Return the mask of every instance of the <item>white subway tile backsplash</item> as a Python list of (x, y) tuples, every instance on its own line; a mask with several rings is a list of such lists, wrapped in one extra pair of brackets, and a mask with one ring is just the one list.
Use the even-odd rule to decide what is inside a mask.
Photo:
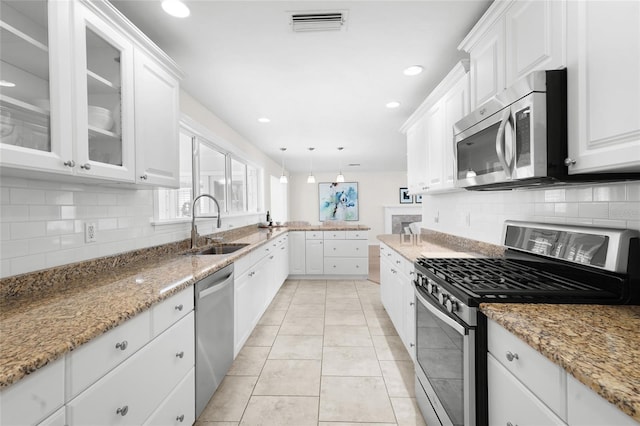
[(42, 221), (33, 221), (31, 222), (17, 222), (11, 223), (11, 239), (13, 240), (42, 237), (46, 236), (46, 222)]
[(72, 191), (47, 191), (45, 195), (45, 199), (47, 204), (52, 205), (72, 205), (74, 202), (74, 195)]
[(602, 219), (593, 219), (593, 225), (595, 226), (599, 226), (609, 228), (626, 228), (626, 221), (622, 220)]
[(593, 187), (589, 186), (585, 187), (567, 188), (565, 194), (565, 201), (570, 202), (589, 202), (593, 201)]
[(72, 234), (60, 235), (60, 245), (62, 249), (67, 249), (81, 246), (85, 244), (84, 233), (74, 233)]
[(565, 196), (566, 190), (564, 189), (551, 189), (549, 190), (545, 190), (544, 193), (544, 201), (549, 203), (550, 202), (560, 202), (565, 201)]
[(20, 204), (26, 205), (37, 204), (45, 204), (45, 191), (37, 189), (33, 189), (11, 188), (10, 191), (10, 197), (11, 203), (15, 205)]
[(29, 207), (24, 205), (2, 205), (0, 208), (0, 221), (5, 222), (9, 222), (24, 221), (29, 219)]
[(60, 219), (60, 209), (58, 206), (38, 205), (29, 206), (29, 220), (55, 220)]
[(60, 218), (63, 219), (75, 219), (77, 216), (77, 210), (75, 206), (66, 206), (66, 205), (60, 207)]
[(78, 206), (97, 206), (98, 202), (98, 194), (90, 192), (76, 192), (74, 195), (74, 204)]
[(593, 188), (593, 202), (606, 201), (626, 201), (626, 185), (616, 185), (614, 186), (598, 186)]
[(11, 203), (10, 202), (10, 192), (9, 188), (1, 187), (0, 190), (0, 203), (5, 204)]
[(534, 210), (534, 214), (537, 216), (553, 216), (555, 213), (555, 205), (552, 203), (536, 203), (535, 206)]
[(41, 253), (32, 255), (17, 257), (11, 259), (11, 271), (12, 275), (15, 275), (34, 271), (46, 268), (47, 267), (46, 260), (46, 255)]
[(117, 203), (117, 194), (113, 193), (100, 193), (102, 194), (98, 194), (98, 205), (105, 206), (109, 206), (116, 205)]
[(11, 260), (2, 258), (1, 260), (0, 258), (0, 278), (4, 278), (12, 275), (11, 268)]
[(579, 203), (578, 207), (579, 209), (579, 217), (586, 218), (601, 218), (603, 219), (608, 218), (609, 211), (609, 207), (608, 203), (602, 202), (598, 203), (592, 202), (594, 203)]
[(579, 216), (579, 209), (577, 203), (555, 203), (555, 216), (571, 217), (575, 217)]
[(7, 240), (0, 243), (0, 257), (2, 258), (20, 256), (25, 256), (29, 254), (29, 240)]
[(640, 203), (636, 202), (626, 202), (618, 203), (614, 202), (609, 204), (609, 217), (612, 219), (619, 219), (637, 221), (635, 220), (640, 220)]
[(627, 221), (626, 224), (626, 228), (640, 231), (640, 220), (638, 221)]
[[(11, 238), (10, 233), (10, 224), (8, 223), (0, 223), (0, 240), (8, 240)], [(3, 257), (1, 256), (0, 256), (1, 259)]]
[(47, 235), (52, 235), (69, 234), (74, 233), (74, 220), (58, 220), (54, 221), (46, 221), (46, 231)]
[(98, 224), (98, 230), (103, 231), (111, 230), (119, 228), (118, 227), (118, 219), (114, 218), (108, 218), (104, 219), (99, 219)]
[(52, 251), (59, 250), (61, 246), (60, 243), (60, 239), (59, 235), (54, 237), (49, 237), (32, 239), (28, 240), (28, 254), (35, 254), (48, 252)]
[(640, 201), (640, 182), (633, 182), (631, 183), (627, 183), (626, 187), (627, 197), (627, 201)]

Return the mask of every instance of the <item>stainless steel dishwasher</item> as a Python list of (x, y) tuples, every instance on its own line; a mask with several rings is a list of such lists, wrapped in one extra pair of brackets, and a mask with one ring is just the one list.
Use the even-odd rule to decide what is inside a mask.
[(201, 414), (213, 394), (225, 376), (233, 361), (234, 335), (234, 308), (233, 263), (219, 271), (201, 280), (195, 284), (195, 316), (196, 350), (195, 370), (196, 419)]

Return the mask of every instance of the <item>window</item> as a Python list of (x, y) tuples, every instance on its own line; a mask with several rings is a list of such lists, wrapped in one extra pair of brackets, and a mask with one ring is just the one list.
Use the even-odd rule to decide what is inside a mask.
[[(194, 195), (211, 194), (218, 200), (222, 213), (258, 213), (262, 206), (261, 198), (262, 170), (237, 155), (227, 152), (197, 133), (183, 127), (179, 132), (180, 189), (156, 189), (155, 218), (157, 222), (171, 222), (191, 219), (191, 209)], [(212, 200), (203, 198), (198, 201), (197, 209), (198, 215), (216, 214), (217, 210)]]

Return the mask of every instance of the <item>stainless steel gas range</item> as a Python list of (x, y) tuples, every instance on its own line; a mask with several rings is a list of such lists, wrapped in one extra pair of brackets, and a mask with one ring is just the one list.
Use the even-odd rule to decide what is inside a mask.
[(486, 317), (479, 312), (479, 303), (575, 303), (598, 304), (640, 304), (640, 265), (630, 259), (640, 259), (639, 232), (630, 230), (571, 226), (509, 221), (504, 226), (503, 240), (506, 250), (504, 258), (419, 259), (415, 262), (416, 278), (414, 282), (416, 299), (416, 395), (420, 409), (429, 425), (483, 426), (488, 424), (486, 358)]

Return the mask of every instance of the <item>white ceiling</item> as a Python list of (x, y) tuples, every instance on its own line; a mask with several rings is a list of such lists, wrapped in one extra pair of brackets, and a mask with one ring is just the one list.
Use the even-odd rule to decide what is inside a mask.
[[(406, 171), (406, 142), (399, 129), (402, 124), (463, 55), (456, 47), (490, 4), (490, 0), (406, 1), (240, 1), (186, 0), (192, 15), (183, 19), (170, 17), (162, 11), (159, 0), (113, 0), (113, 4), (179, 64), (186, 75), (181, 87), (279, 164), (282, 159), (279, 147), (288, 147), (285, 156), (286, 169), (295, 172), (307, 172), (309, 168), (309, 147), (314, 147), (313, 171), (335, 171), (342, 165), (345, 173), (352, 171)], [(289, 25), (289, 11), (330, 11), (348, 10), (348, 19), (344, 32), (293, 33)], [(401, 71), (413, 64), (423, 65), (426, 71), (416, 77), (406, 77)], [(398, 109), (386, 109), (385, 104), (394, 99), (402, 104)], [(272, 122), (263, 125), (256, 120), (267, 116)], [(359, 167), (348, 167), (348, 163), (360, 163)], [(338, 146), (344, 146), (344, 151), (338, 156)]]

